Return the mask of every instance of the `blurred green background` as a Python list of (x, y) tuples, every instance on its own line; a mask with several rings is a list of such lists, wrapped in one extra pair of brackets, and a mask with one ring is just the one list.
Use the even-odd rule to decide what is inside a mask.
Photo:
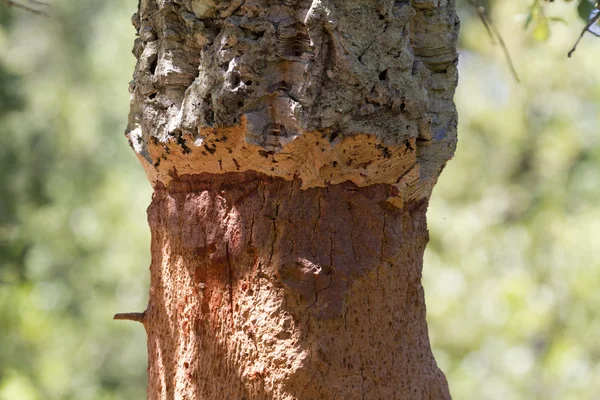
[[(424, 276), (431, 336), (436, 358), (447, 375), (454, 399), (594, 399), (600, 391), (600, 224), (600, 40), (588, 34), (571, 60), (565, 57), (583, 27), (575, 2), (555, 2), (544, 8), (547, 20), (538, 16), (524, 29), (532, 1), (487, 1), (489, 11), (508, 46), (523, 83), (515, 84), (499, 46), (493, 45), (472, 6), (459, 2), (462, 25), (460, 48), (460, 83), (456, 98), (460, 116), (458, 152), (444, 172), (434, 193), (429, 212), (431, 242), (426, 254)], [(0, 5), (0, 399), (140, 399), (145, 397), (146, 371), (145, 331), (137, 324), (110, 320), (115, 312), (143, 311), (148, 297), (149, 234), (144, 214), (152, 193), (140, 166), (123, 135), (128, 111), (128, 85), (135, 61), (130, 52), (135, 35), (129, 20), (138, 3), (134, 0), (53, 0), (49, 19)]]
[(0, 4), (0, 400), (109, 399), (145, 399), (146, 362), (145, 333), (142, 325), (112, 320), (113, 313), (145, 310), (149, 277), (149, 232), (145, 218), (145, 210), (150, 201), (151, 190), (142, 169), (123, 135), (129, 106), (128, 84), (135, 64), (131, 51), (134, 35), (129, 16), (135, 12), (137, 1), (107, 0), (51, 1), (48, 19)]

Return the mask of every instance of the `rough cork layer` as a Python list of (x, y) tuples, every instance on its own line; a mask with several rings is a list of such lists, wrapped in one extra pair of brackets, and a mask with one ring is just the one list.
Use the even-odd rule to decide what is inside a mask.
[(271, 400), (450, 399), (446, 380), (437, 367), (429, 346), (421, 281), (422, 256), (428, 238), (425, 217), (426, 201), (408, 204), (402, 210), (388, 205), (385, 200), (389, 195), (387, 185), (373, 185), (362, 189), (351, 183), (301, 190), (299, 180), (288, 181), (249, 172), (218, 175), (207, 174), (177, 178), (166, 188), (159, 185), (148, 213), (152, 234), (151, 296), (144, 320), (149, 342), (149, 399)]
[(455, 48), (458, 24), (452, 0), (286, 0), (141, 0), (139, 13), (134, 15), (133, 22), (139, 34), (134, 50), (138, 61), (131, 87), (132, 97), (130, 119), (127, 134), (153, 183), (167, 184), (175, 176), (187, 174), (240, 172), (252, 170), (288, 180), (301, 179), (303, 188), (324, 186), (348, 180), (359, 186), (383, 183), (396, 186), (394, 203), (399, 205), (428, 196), (441, 170), (454, 151), (456, 140), (456, 114), (452, 98), (457, 79)]

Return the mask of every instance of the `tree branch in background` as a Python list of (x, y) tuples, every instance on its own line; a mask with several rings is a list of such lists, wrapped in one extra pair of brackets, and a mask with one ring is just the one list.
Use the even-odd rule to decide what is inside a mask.
[(35, 14), (47, 17), (48, 15), (46, 12), (35, 7), (45, 7), (49, 4), (38, 0), (28, 0), (29, 5), (23, 4), (13, 0), (1, 0), (8, 6), (22, 9)]
[(491, 18), (487, 12), (485, 7), (481, 4), (480, 0), (467, 0), (470, 5), (474, 7), (478, 15), (493, 43), (494, 44), (499, 43), (502, 49), (508, 65), (514, 78), (520, 84), (520, 80), (507, 47), (499, 31), (496, 27)]
[(590, 30), (590, 29), (600, 18), (600, 2), (593, 11), (590, 17), (589, 21), (583, 29), (579, 37), (573, 47), (568, 53), (568, 57), (571, 57), (585, 33)]

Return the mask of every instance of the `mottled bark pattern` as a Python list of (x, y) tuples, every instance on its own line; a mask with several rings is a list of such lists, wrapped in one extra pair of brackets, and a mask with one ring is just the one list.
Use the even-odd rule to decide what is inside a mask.
[(452, 0), (142, 0), (132, 20), (138, 34), (133, 51), (138, 61), (130, 89), (132, 96), (127, 136), (156, 191), (148, 214), (153, 237), (150, 299), (143, 321), (149, 337), (149, 399), (263, 400), (362, 399), (450, 399), (447, 385), (430, 352), (421, 282), (422, 256), (427, 239), (425, 211), (431, 191), (446, 162), (452, 157), (456, 144), (456, 113), (452, 99), (457, 82), (456, 47), (458, 24)]
[[(139, 33), (133, 50), (138, 60), (131, 87), (132, 97), (130, 118), (127, 135), (153, 183), (167, 183), (174, 175), (256, 171), (290, 180), (296, 176), (301, 179), (303, 188), (326, 185), (349, 180), (360, 186), (382, 183), (396, 185), (396, 204), (428, 197), (439, 174), (454, 151), (456, 143), (456, 112), (452, 99), (457, 80), (455, 44), (459, 26), (452, 0), (282, 0), (141, 0), (139, 12), (132, 19)], [(342, 147), (354, 147), (352, 158), (344, 155)]]
[(447, 385), (433, 358), (429, 345), (421, 280), (422, 255), (427, 241), (424, 200), (402, 210), (385, 203), (389, 188), (383, 184), (361, 189), (350, 183), (301, 191), (299, 182), (267, 177), (254, 173), (216, 175), (209, 174), (184, 177), (156, 191), (149, 213), (153, 236), (152, 291), (145, 322), (149, 338), (149, 399), (345, 399), (449, 399)]

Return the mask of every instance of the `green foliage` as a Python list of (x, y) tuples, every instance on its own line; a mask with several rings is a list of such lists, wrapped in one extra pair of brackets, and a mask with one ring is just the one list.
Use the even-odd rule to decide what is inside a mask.
[[(554, 2), (554, 0), (534, 0), (527, 11), (524, 25), (534, 39), (540, 41), (546, 41), (550, 37), (551, 29), (551, 24), (556, 22), (567, 23), (564, 18), (557, 16), (546, 16), (546, 9), (549, 4)], [(577, 3), (577, 9), (579, 17), (585, 22), (587, 23), (590, 18), (592, 12), (595, 8), (595, 3), (589, 0), (562, 0), (567, 3)]]
[(149, 201), (150, 187), (123, 135), (128, 109), (127, 85), (135, 62), (129, 51), (135, 34), (128, 20), (136, 5), (132, 2), (80, 0), (76, 2), (52, 1), (50, 17), (46, 18), (0, 4), (0, 333), (0, 399), (122, 399), (143, 398), (145, 389), (145, 335), (142, 327), (111, 321), (114, 312), (144, 309), (146, 301), (148, 254), (148, 231), (143, 212)]
[(543, 5), (546, 1), (544, 0), (535, 0), (529, 10), (525, 23), (525, 28), (531, 27), (532, 36), (537, 40), (543, 41), (548, 39), (550, 35), (550, 21), (545, 15)]
[[(569, 400), (594, 398), (600, 391), (600, 294), (600, 255), (598, 249), (600, 210), (600, 148), (598, 110), (600, 91), (597, 56), (599, 41), (589, 35), (570, 61), (564, 57), (582, 28), (575, 1), (540, 2), (551, 29), (544, 43), (528, 40), (522, 28), (533, 3), (513, 1), (490, 1), (487, 9), (505, 40), (523, 81), (516, 85), (497, 46), (493, 46), (472, 7), (466, 4), (461, 12), (461, 79), (456, 98), (460, 116), (458, 154), (444, 171), (429, 208), (431, 242), (426, 254), (424, 274), (430, 332), (439, 364), (446, 373), (455, 399)], [(113, 313), (145, 309), (148, 274), (149, 239), (144, 210), (150, 200), (150, 187), (123, 135), (128, 109), (127, 85), (133, 69), (134, 58), (129, 55), (134, 37), (128, 18), (135, 10), (135, 1), (54, 0), (48, 19), (0, 6), (0, 400), (93, 399), (139, 399), (145, 397), (146, 337), (139, 324), (111, 321)], [(528, 32), (539, 22), (531, 16)], [(552, 23), (551, 17), (559, 17), (567, 23)]]
[(580, 0), (577, 8), (578, 12), (579, 15), (582, 20), (587, 22), (593, 9), (594, 9), (594, 2), (593, 2), (589, 0)]
[(461, 34), (460, 81), (456, 97), (459, 114), (459, 145), (455, 159), (449, 162), (433, 194), (428, 216), (431, 240), (425, 259), (424, 281), (432, 341), (436, 358), (447, 374), (454, 399), (566, 400), (594, 399), (600, 391), (600, 295), (600, 252), (597, 239), (600, 235), (600, 141), (599, 131), (600, 77), (597, 73), (599, 40), (587, 34), (571, 60), (565, 55), (583, 28), (575, 4), (557, 1), (547, 6), (547, 14), (561, 16), (568, 23), (552, 24), (552, 35), (543, 43), (528, 39), (515, 16), (524, 14), (528, 5), (517, 2), (498, 1), (492, 4), (493, 17), (509, 48), (521, 79), (520, 85), (514, 82), (499, 49), (481, 38), (486, 33), (476, 15), (463, 17)]

